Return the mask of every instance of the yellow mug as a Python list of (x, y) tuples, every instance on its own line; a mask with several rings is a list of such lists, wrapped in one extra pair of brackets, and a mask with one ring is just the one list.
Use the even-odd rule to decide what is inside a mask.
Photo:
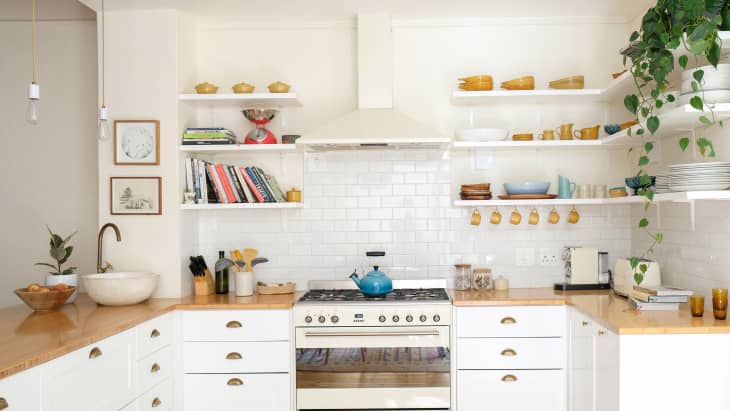
[(543, 133), (539, 134), (540, 141), (541, 140), (554, 140), (555, 138), (555, 134), (554, 136), (555, 131), (553, 130), (544, 130)]
[(575, 224), (579, 222), (580, 218), (580, 216), (578, 212), (574, 207), (568, 214), (567, 221), (571, 224)]
[(562, 140), (572, 140), (573, 138), (573, 124), (571, 123), (567, 123), (559, 126), (556, 130), (561, 141)]
[(511, 224), (515, 225), (519, 225), (521, 222), (522, 217), (518, 210), (516, 209), (511, 213), (510, 222)]
[(537, 225), (539, 222), (539, 214), (537, 210), (533, 207), (529, 214), (528, 223), (531, 225)]
[(550, 213), (548, 218), (548, 222), (551, 224), (557, 224), (560, 220), (560, 216), (556, 209), (554, 208), (553, 208)]
[(501, 223), (502, 217), (501, 213), (497, 210), (495, 209), (492, 213), (490, 219), (491, 224), (498, 225)]
[(470, 224), (475, 226), (479, 226), (481, 222), (481, 216), (478, 210), (476, 209), (474, 209), (471, 216)]

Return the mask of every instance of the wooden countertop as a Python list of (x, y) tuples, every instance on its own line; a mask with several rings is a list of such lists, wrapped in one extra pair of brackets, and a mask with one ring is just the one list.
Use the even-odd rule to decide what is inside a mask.
[(82, 293), (75, 303), (66, 305), (59, 311), (35, 312), (23, 304), (0, 310), (0, 379), (43, 363), (90, 344), (136, 326), (148, 320), (176, 309), (290, 309), (300, 294), (276, 295), (255, 295), (251, 297), (236, 297), (232, 295), (215, 295), (200, 297), (188, 297), (168, 299), (151, 299), (141, 304), (118, 307), (99, 306)]
[(639, 311), (633, 308), (631, 303), (625, 298), (617, 296), (609, 291), (556, 291), (550, 288), (533, 288), (531, 289), (512, 289), (505, 291), (452, 291), (453, 302), (455, 306), (490, 306), (561, 305), (569, 305), (592, 318), (601, 325), (614, 332), (622, 335), (641, 334), (691, 334), (730, 333), (730, 322), (726, 320), (714, 320), (711, 309), (705, 309), (704, 317), (698, 318), (692, 317), (687, 304), (681, 304), (679, 311)]

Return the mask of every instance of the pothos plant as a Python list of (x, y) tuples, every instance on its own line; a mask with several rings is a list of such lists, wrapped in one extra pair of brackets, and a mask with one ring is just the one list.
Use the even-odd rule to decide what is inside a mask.
[[(716, 67), (720, 60), (722, 44), (718, 34), (719, 30), (730, 29), (730, 0), (658, 0), (655, 6), (649, 9), (643, 17), (639, 29), (630, 35), (630, 46), (625, 53), (624, 65), (630, 60), (630, 72), (635, 82), (636, 92), (624, 98), (624, 105), (639, 121), (633, 132), (629, 128), (629, 134), (644, 137), (655, 134), (662, 126), (658, 112), (663, 106), (676, 100), (675, 94), (667, 92), (670, 85), (669, 76), (675, 69), (675, 60), (684, 71), (692, 63), (696, 68), (702, 59)], [(663, 239), (663, 233), (650, 230), (648, 211), (654, 199), (654, 191), (648, 188), (638, 191), (645, 198), (644, 213), (637, 225), (651, 238), (651, 243), (641, 256), (632, 257), (631, 264), (634, 271), (634, 280), (638, 286), (642, 283), (648, 266), (640, 260), (651, 255)], [(723, 123), (717, 121), (711, 106), (704, 103), (704, 70), (698, 68), (692, 72), (691, 85), (693, 95), (688, 103), (698, 112), (697, 127), (701, 127), (703, 133), (710, 126)], [(711, 139), (703, 135), (691, 137), (682, 135), (677, 142), (683, 152), (692, 144), (696, 144), (701, 156), (714, 157), (715, 151)], [(650, 164), (649, 155), (655, 147), (651, 141), (647, 141), (641, 147), (638, 162), (640, 184), (645, 187), (651, 186), (651, 179), (645, 168)]]

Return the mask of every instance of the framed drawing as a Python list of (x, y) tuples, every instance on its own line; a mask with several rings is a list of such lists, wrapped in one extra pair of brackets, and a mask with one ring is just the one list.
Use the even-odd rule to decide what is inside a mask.
[(162, 215), (162, 210), (161, 177), (110, 177), (110, 211), (111, 215)]
[(159, 144), (160, 140), (159, 127), (160, 125), (158, 120), (115, 120), (114, 145), (114, 165), (159, 165), (159, 159), (160, 151)]

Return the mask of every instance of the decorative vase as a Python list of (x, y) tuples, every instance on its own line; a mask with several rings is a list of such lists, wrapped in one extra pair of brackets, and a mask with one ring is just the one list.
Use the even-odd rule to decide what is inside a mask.
[(78, 286), (79, 283), (77, 274), (57, 275), (50, 275), (50, 274), (46, 276), (45, 285), (50, 286), (54, 286), (60, 283), (63, 283), (67, 285), (77, 287), (73, 294), (68, 299), (65, 304), (73, 303), (77, 298), (79, 293)]

